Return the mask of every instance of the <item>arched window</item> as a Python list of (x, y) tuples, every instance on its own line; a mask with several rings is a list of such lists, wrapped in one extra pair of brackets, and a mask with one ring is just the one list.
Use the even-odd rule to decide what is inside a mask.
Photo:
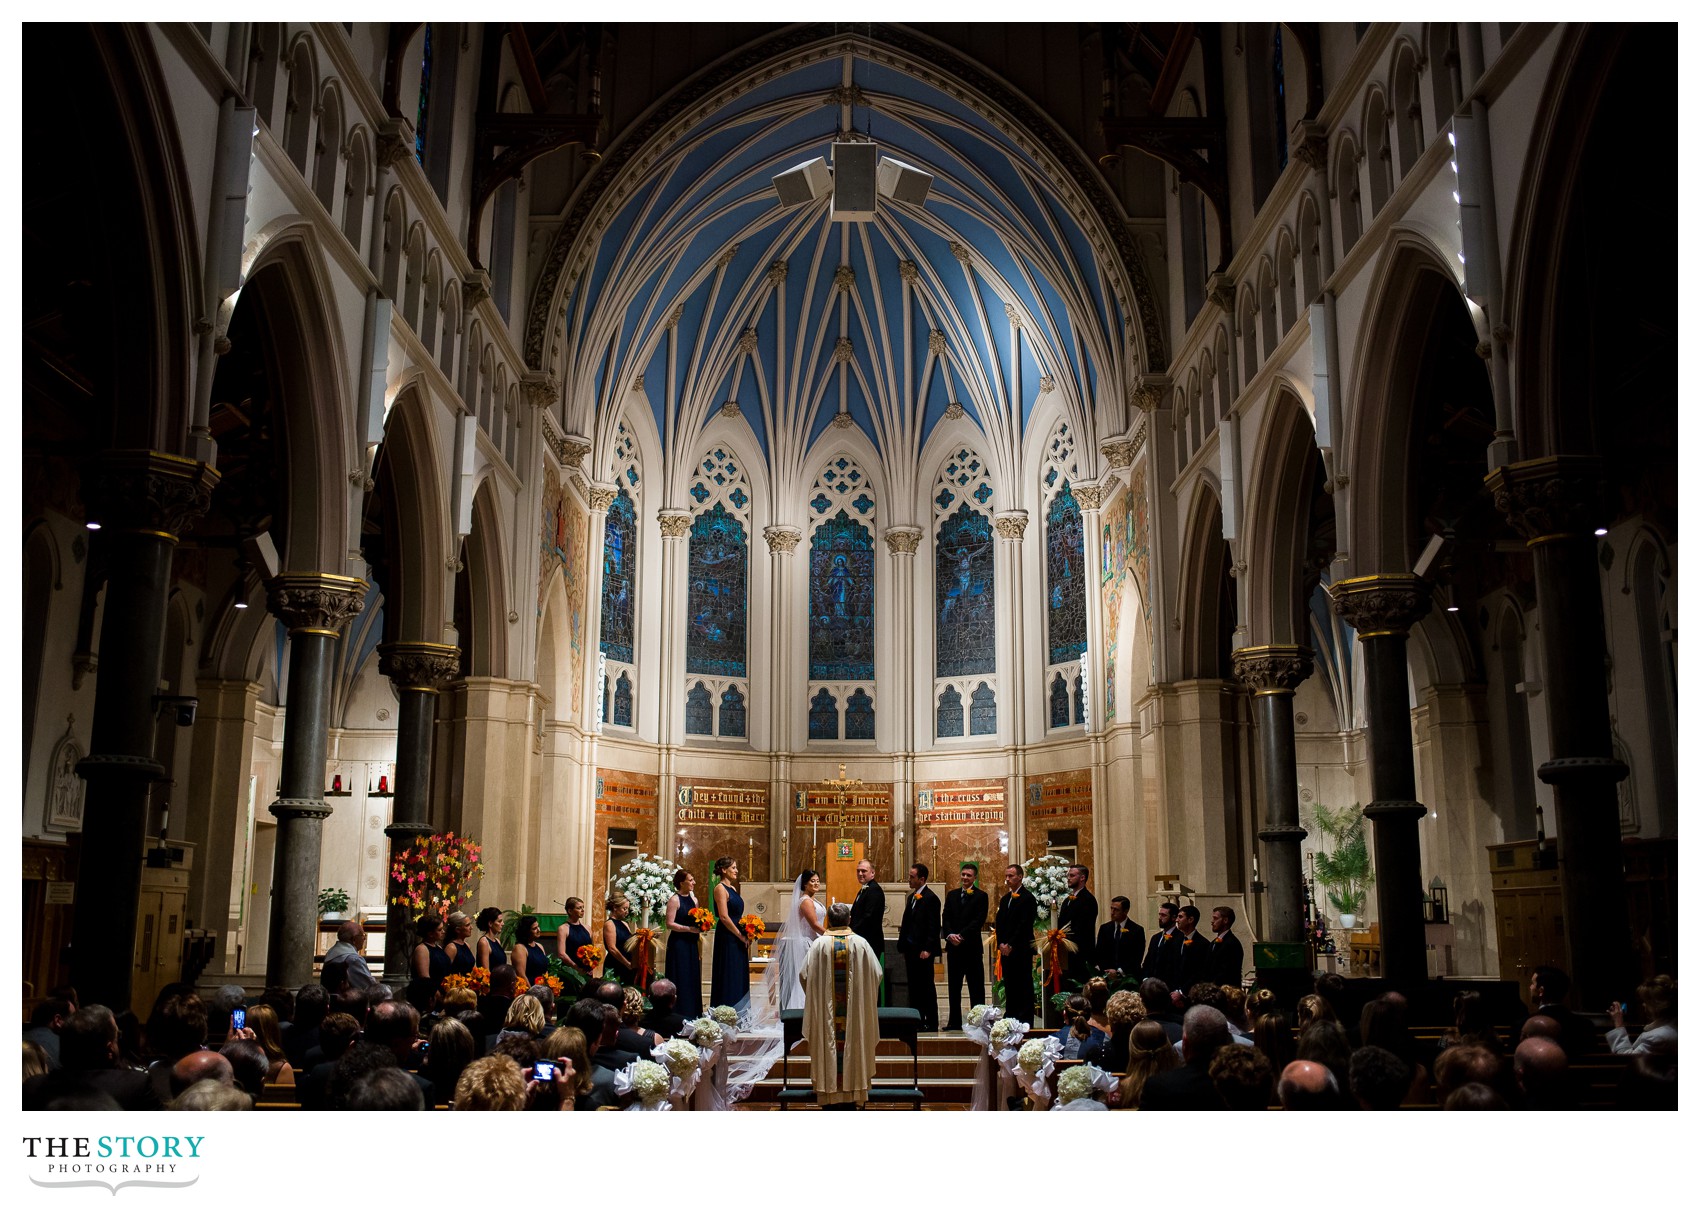
[(938, 705), (938, 736), (962, 737), (962, 703), (960, 691), (943, 683), (971, 675), (993, 675), (996, 671), (996, 615), (994, 547), (991, 519), (995, 499), (985, 460), (964, 446), (943, 462), (933, 487), (935, 685), (934, 694)]
[(1076, 659), (1086, 648), (1084, 537), (1082, 514), (1066, 480), (1047, 510), (1046, 541), (1049, 659), (1051, 663)]
[(344, 192), (343, 232), (358, 254), (361, 250), (365, 217), (368, 205), (367, 154), (364, 131), (350, 136), (348, 156), (349, 164)]
[(312, 51), (307, 41), (303, 39), (297, 42), (290, 64), (284, 136), (284, 150), (303, 177), (307, 177), (311, 134), (317, 97), (317, 90)]
[(1301, 275), (1299, 298), (1307, 309), (1319, 296), (1322, 282), (1320, 241), (1321, 237), (1319, 217), (1313, 197), (1308, 192), (1301, 197), (1298, 226), (1299, 259)]
[(724, 447), (715, 447), (700, 461), (689, 492), (699, 509), (690, 529), (687, 569), (686, 673), (711, 677), (713, 690), (723, 693), (731, 681), (747, 679), (747, 638), (749, 583), (748, 523), (751, 498), (739, 458)]
[(1050, 723), (1051, 728), (1060, 728), (1069, 725), (1069, 699), (1067, 686), (1061, 673), (1057, 673), (1052, 680), (1049, 693)]
[(1259, 366), (1256, 317), (1257, 313), (1255, 291), (1249, 285), (1241, 292), (1238, 320), (1238, 327), (1242, 353), (1242, 371), (1241, 384), (1242, 388), (1254, 378)]
[(636, 510), (632, 497), (622, 484), (608, 510), (605, 523), (601, 621), (601, 649), (610, 660), (630, 664), (633, 660), (633, 644), (635, 608)]
[(1081, 676), (1076, 675), (1073, 680), (1072, 704), (1073, 708), (1073, 723), (1078, 724), (1085, 724), (1085, 705), (1083, 683)]
[(628, 674), (622, 673), (615, 685), (613, 699), (612, 724), (631, 728), (633, 721), (633, 684)]
[(1366, 159), (1370, 190), (1371, 216), (1378, 215), (1391, 195), (1393, 186), (1392, 155), (1389, 141), (1388, 116), (1383, 95), (1378, 91), (1371, 94), (1366, 111), (1364, 134), (1367, 153)]
[(1411, 171), (1424, 148), (1422, 109), (1417, 82), (1416, 51), (1410, 44), (1403, 44), (1395, 58), (1392, 79), (1392, 100), (1399, 176), (1401, 180)]
[(1266, 362), (1273, 354), (1279, 339), (1279, 320), (1277, 308), (1277, 293), (1274, 274), (1268, 259), (1264, 258), (1260, 261), (1258, 283), (1261, 329), (1261, 359)]
[(997, 730), (997, 715), (995, 695), (986, 682), (981, 682), (971, 696), (969, 713), (970, 719), (970, 735), (995, 735)]
[(747, 734), (746, 710), (744, 696), (736, 686), (728, 686), (721, 696), (719, 736), (744, 738)]
[(1276, 275), (1280, 314), (1279, 332), (1282, 337), (1290, 330), (1296, 320), (1297, 312), (1295, 269), (1292, 237), (1284, 228), (1277, 240)]
[[(870, 692), (874, 676), (875, 549), (872, 535), (877, 511), (867, 476), (852, 458), (842, 454), (829, 460), (816, 479), (808, 501), (810, 544), (808, 623), (810, 692), (829, 691), (835, 703), (847, 699), (867, 704), (867, 736), (853, 736), (847, 718), (844, 739), (871, 739), (873, 701)], [(833, 740), (839, 735), (835, 722)]]
[(342, 114), (339, 94), (334, 85), (327, 85), (321, 96), (321, 113), (314, 145), (313, 190), (327, 213), (333, 215), (336, 198), (335, 186), (338, 166), (342, 153)]
[(1458, 106), (1458, 93), (1455, 77), (1459, 64), (1457, 44), (1457, 26), (1453, 23), (1431, 23), (1427, 30), (1426, 72), (1429, 78), (1436, 131), (1446, 127), (1451, 121)]
[(685, 711), (685, 730), (687, 735), (713, 736), (713, 706), (709, 692), (704, 684), (699, 680), (688, 693)]
[(1342, 137), (1336, 157), (1334, 176), (1334, 190), (1339, 205), (1341, 248), (1342, 255), (1348, 253), (1360, 237), (1362, 230), (1361, 192), (1358, 171), (1358, 155), (1355, 145), (1349, 137)]
[(810, 704), (808, 733), (810, 741), (836, 740), (839, 736), (839, 725), (837, 701), (830, 691), (823, 688), (814, 695)]
[(875, 726), (873, 700), (859, 687), (850, 695), (845, 714), (845, 740), (875, 740)]

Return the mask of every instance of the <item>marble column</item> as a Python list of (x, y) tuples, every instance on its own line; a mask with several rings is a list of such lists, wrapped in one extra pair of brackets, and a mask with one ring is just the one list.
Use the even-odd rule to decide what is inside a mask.
[[(1003, 604), (999, 612), (999, 633), (1007, 632), (1008, 640), (998, 644), (999, 664), (1002, 674), (997, 700), (1000, 721), (1009, 721), (998, 731), (1012, 750), (1012, 768), (1006, 775), (1007, 862), (1020, 862), (1025, 856), (1026, 778), (1023, 746), (1026, 734), (1025, 672), (1024, 601), (1022, 586), (1022, 541), (1029, 518), (1025, 510), (997, 512), (993, 520), (997, 542), (994, 553), (998, 592)], [(972, 678), (968, 680), (963, 693), (965, 711), (971, 711)]]
[(1528, 545), (1534, 567), (1551, 758), (1536, 771), (1553, 790), (1568, 968), (1581, 1006), (1600, 1009), (1621, 996), (1640, 977), (1623, 913), (1625, 893), (1617, 785), (1629, 772), (1613, 753), (1606, 648), (1596, 528), (1610, 520), (1604, 466), (1596, 459), (1573, 456), (1552, 456), (1499, 467), (1485, 479), (1497, 506)]
[(291, 649), (279, 798), (268, 809), (278, 820), (265, 984), (297, 988), (311, 979), (316, 925), (322, 822), (332, 811), (324, 798), (332, 674), (342, 627), (360, 611), (368, 588), (366, 581), (334, 573), (281, 573), (269, 586), (269, 609), (290, 631)]
[[(454, 646), (428, 642), (398, 642), (379, 645), (379, 672), (391, 680), (400, 700), (397, 728), (396, 771), (390, 824), (384, 831), (389, 840), (388, 861), (392, 867), (398, 854), (434, 831), (430, 819), (429, 793), (432, 747), (440, 688), (460, 675), (460, 650)], [(384, 960), (385, 979), (395, 986), (403, 982), (408, 969), (413, 911), (394, 902), (401, 889), (392, 878), (387, 887), (388, 910)]]
[(772, 692), (769, 696), (770, 717), (770, 747), (772, 752), (794, 752), (796, 739), (792, 735), (796, 714), (796, 698), (791, 688), (795, 685), (807, 686), (807, 676), (798, 678), (791, 667), (791, 658), (795, 649), (793, 639), (798, 618), (807, 618), (807, 607), (797, 609), (792, 557), (804, 537), (798, 527), (775, 525), (766, 527), (763, 532), (770, 558), (770, 650)]
[(657, 514), (661, 540), (661, 609), (662, 613), (658, 717), (660, 821), (659, 848), (665, 856), (677, 860), (679, 849), (677, 818), (677, 776), (674, 757), (682, 726), (685, 657), (684, 644), (688, 581), (689, 533), (693, 515), (687, 510), (663, 508)]
[(1353, 576), (1329, 587), (1335, 611), (1355, 629), (1364, 661), (1365, 707), (1373, 800), (1363, 811), (1373, 824), (1373, 850), (1384, 975), (1395, 988), (1410, 995), (1427, 983), (1426, 939), (1422, 906), (1426, 891), (1421, 875), (1419, 824), (1427, 809), (1416, 800), (1407, 657), (1408, 630), (1427, 613), (1430, 605), (1430, 584), (1411, 573)]
[(103, 453), (89, 466), (85, 491), (89, 520), (104, 527), (97, 536), (106, 558), (107, 578), (99, 648), (100, 659), (89, 754), (76, 769), (85, 782), (85, 816), (73, 918), (71, 977), (85, 1004), (99, 1003), (120, 1011), (130, 1006), (133, 965), (114, 956), (130, 957), (136, 932), (150, 787), (166, 775), (154, 756), (155, 720), (173, 556), (180, 535), (207, 510), (218, 475), (204, 463), (157, 451), (129, 450)]
[(1233, 654), (1235, 675), (1253, 691), (1253, 707), (1263, 779), (1265, 820), (1257, 835), (1262, 844), (1261, 875), (1267, 894), (1264, 934), (1272, 942), (1297, 943), (1304, 941), (1301, 844), (1307, 832), (1301, 827), (1293, 715), (1293, 691), (1313, 672), (1313, 653), (1307, 648), (1295, 645), (1265, 645), (1237, 649)]
[[(895, 828), (893, 877), (914, 861), (927, 861), (915, 851), (914, 786), (914, 703), (912, 693), (883, 694), (878, 709), (887, 722), (886, 733), (894, 755), (893, 817)], [(892, 573), (891, 611), (892, 627), (892, 665), (884, 684), (906, 688), (913, 686), (915, 675), (915, 557), (923, 532), (915, 526), (891, 526), (883, 534)]]

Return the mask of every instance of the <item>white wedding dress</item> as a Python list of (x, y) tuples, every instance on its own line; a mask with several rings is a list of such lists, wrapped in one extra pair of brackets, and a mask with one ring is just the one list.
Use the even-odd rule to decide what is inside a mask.
[(805, 900), (813, 907), (817, 924), (824, 921), (824, 908), (804, 894), (801, 876), (794, 884), (790, 909), (774, 943), (772, 961), (767, 966), (759, 986), (751, 992), (748, 1014), (729, 1053), (727, 1079), (729, 1101), (740, 1102), (780, 1059), (784, 1047), (780, 1016), (781, 1009), (801, 1009), (805, 1001), (800, 976), (809, 947), (820, 932), (812, 927), (804, 910)]

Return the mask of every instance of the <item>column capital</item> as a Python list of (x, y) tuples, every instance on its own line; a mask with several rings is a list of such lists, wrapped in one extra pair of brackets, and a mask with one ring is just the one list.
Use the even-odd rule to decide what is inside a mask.
[(795, 551), (802, 537), (802, 531), (795, 527), (774, 525), (766, 527), (763, 531), (770, 553), (776, 555), (788, 555)]
[(1356, 630), (1360, 639), (1391, 635), (1402, 636), (1430, 610), (1431, 588), (1427, 581), (1410, 572), (1357, 576), (1336, 582), (1328, 588), (1335, 612)]
[(590, 440), (579, 435), (567, 434), (560, 439), (558, 455), (564, 469), (568, 471), (580, 470), (583, 458), (592, 449)]
[(406, 117), (397, 116), (386, 119), (379, 124), (377, 142), (377, 159), (380, 168), (391, 169), (404, 160), (415, 155), (417, 148), (417, 136), (413, 125)]
[(994, 528), (998, 538), (1018, 544), (1022, 539), (1028, 522), (1028, 513), (1023, 510), (1013, 510), (997, 513), (994, 518)]
[(1235, 286), (1233, 278), (1225, 272), (1211, 273), (1206, 282), (1207, 299), (1213, 303), (1226, 315), (1232, 315)]
[(466, 276), (463, 286), (463, 299), (465, 310), (471, 312), (491, 297), (492, 283), (488, 272), (481, 268), (475, 268)]
[(662, 539), (678, 539), (686, 536), (691, 526), (692, 516), (688, 510), (662, 509), (657, 513)]
[(1137, 445), (1129, 434), (1106, 441), (1099, 450), (1111, 472), (1130, 468), (1137, 453)]
[(268, 608), (293, 633), (304, 631), (335, 636), (346, 623), (358, 614), (364, 603), (368, 587), (364, 580), (339, 574), (312, 572), (295, 573), (285, 572), (272, 579), (268, 587)]
[(1326, 124), (1318, 121), (1302, 119), (1294, 123), (1289, 134), (1289, 144), (1293, 156), (1313, 169), (1325, 170), (1327, 165), (1328, 144)]
[(590, 484), (588, 499), (591, 512), (606, 513), (618, 495), (618, 484), (602, 482)]
[(1084, 483), (1073, 486), (1072, 493), (1084, 512), (1095, 512), (1099, 511), (1113, 481), (1109, 483)]
[(531, 372), (521, 377), (521, 384), (528, 402), (535, 408), (546, 408), (552, 406), (559, 397), (560, 387), (554, 377), (543, 372)]
[(1170, 376), (1146, 373), (1139, 375), (1131, 394), (1130, 402), (1141, 412), (1149, 413), (1161, 408), (1169, 392), (1172, 382)]
[(151, 534), (173, 542), (207, 511), (220, 474), (203, 462), (154, 450), (111, 450), (93, 459), (86, 492), (89, 520), (101, 523), (114, 533)]
[(1237, 649), (1232, 654), (1235, 676), (1258, 695), (1277, 694), (1290, 695), (1313, 671), (1313, 651), (1306, 647), (1297, 645), (1261, 645)]
[(380, 644), (378, 649), (380, 673), (391, 680), (398, 690), (416, 690), (434, 693), (447, 683), (460, 676), (461, 652), (456, 646), (422, 641), (406, 641)]
[(883, 537), (889, 551), (895, 555), (914, 555), (918, 549), (923, 533), (920, 528), (907, 526), (892, 526), (884, 532)]
[(1611, 511), (1608, 501), (1609, 483), (1603, 462), (1593, 457), (1559, 455), (1513, 463), (1495, 469), (1484, 478), (1496, 506), (1507, 518), (1510, 525), (1530, 546), (1560, 538), (1591, 538), (1596, 528), (1609, 522)]

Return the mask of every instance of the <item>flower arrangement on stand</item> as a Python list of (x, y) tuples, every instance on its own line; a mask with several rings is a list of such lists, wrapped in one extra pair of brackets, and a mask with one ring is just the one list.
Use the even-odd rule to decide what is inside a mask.
[(620, 1095), (631, 1094), (637, 1096), (627, 1110), (653, 1111), (670, 1109), (669, 1097), (674, 1080), (667, 1067), (652, 1060), (638, 1059), (615, 1074), (615, 1092)]
[(613, 885), (636, 909), (635, 922), (653, 928), (663, 927), (665, 905), (673, 893), (672, 879), (677, 865), (660, 856), (640, 853), (637, 857), (620, 868), (612, 881)]
[(687, 1038), (700, 1049), (713, 1049), (720, 1045), (724, 1037), (722, 1026), (712, 1018), (702, 1017), (686, 1023), (682, 1034), (678, 1038)]
[(416, 914), (431, 913), (441, 916), (460, 908), (471, 900), (478, 881), (482, 877), (481, 848), (473, 839), (449, 833), (428, 835), (396, 855), (390, 870), (391, 885), (400, 890), (389, 899)]
[(690, 911), (689, 916), (701, 933), (708, 933), (714, 928), (716, 921), (714, 911), (698, 906)]
[(1068, 895), (1066, 874), (1070, 864), (1064, 857), (1054, 854), (1045, 854), (1029, 861), (1024, 867), (1024, 885), (1033, 897), (1041, 917), (1054, 917), (1061, 903)]

